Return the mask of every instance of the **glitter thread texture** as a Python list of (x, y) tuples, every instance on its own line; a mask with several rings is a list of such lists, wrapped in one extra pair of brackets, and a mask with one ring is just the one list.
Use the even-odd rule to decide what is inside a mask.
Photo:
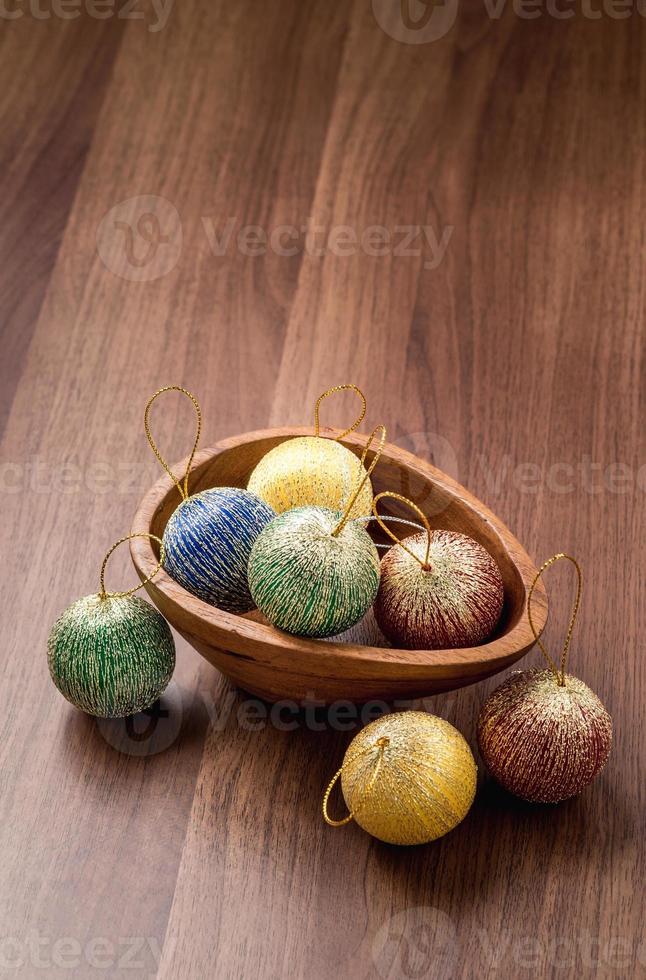
[[(352, 741), (344, 758), (341, 782), (344, 799), (356, 822), (367, 832), (387, 843), (406, 845), (426, 843), (443, 836), (460, 823), (471, 807), (476, 791), (477, 768), (469, 746), (458, 730), (444, 720), (424, 712), (411, 711), (386, 715), (368, 725)], [(384, 736), (388, 739), (378, 776), (367, 793), (380, 750), (377, 741)]]
[[(344, 510), (353, 492), (366, 471), (356, 456), (339, 442), (323, 437), (297, 437), (278, 445), (263, 457), (254, 470), (249, 480), (248, 489), (264, 500), (278, 513), (308, 505), (323, 507), (336, 511)], [(373, 496), (370, 480), (367, 479), (349, 515), (353, 518), (370, 515)]]
[(251, 549), (261, 532), (275, 516), (274, 511), (264, 502), (244, 489), (220, 487), (201, 492), (184, 500), (170, 517), (163, 536), (165, 555), (164, 569), (187, 591), (208, 603), (229, 612), (240, 613), (250, 611), (255, 606), (248, 587), (247, 570)]
[(48, 638), (48, 665), (53, 682), (66, 699), (86, 713), (101, 717), (124, 717), (145, 709), (162, 694), (170, 680), (175, 666), (175, 646), (169, 626), (159, 612), (138, 596), (102, 598), (96, 594), (81, 598), (67, 608), (54, 625)]
[(478, 742), (484, 762), (494, 777), (510, 792), (528, 801), (553, 803), (576, 795), (599, 774), (608, 759), (612, 740), (612, 720), (602, 703), (586, 684), (569, 674), (565, 674), (565, 684), (560, 686), (551, 669), (534, 669), (512, 674), (485, 702), (478, 719)]
[(418, 561), (397, 544), (385, 554), (381, 563), (381, 582), (375, 606), (376, 619), (382, 631), (395, 646), (412, 649), (464, 648), (482, 643), (493, 631), (502, 610), (504, 592), (502, 578), (496, 562), (482, 546), (468, 536), (448, 531), (437, 530), (432, 533), (429, 557), (430, 571), (425, 571), (420, 564), (424, 559), (428, 540), (425, 532), (405, 538), (405, 545), (418, 557)]
[(273, 625), (290, 633), (321, 638), (342, 632), (357, 623), (374, 601), (379, 583), (379, 557), (374, 544), (366, 531), (356, 524), (348, 523), (335, 538), (331, 533), (341, 518), (340, 513), (322, 508), (304, 507), (281, 514), (263, 531), (253, 548), (249, 563), (249, 582), (253, 600)]

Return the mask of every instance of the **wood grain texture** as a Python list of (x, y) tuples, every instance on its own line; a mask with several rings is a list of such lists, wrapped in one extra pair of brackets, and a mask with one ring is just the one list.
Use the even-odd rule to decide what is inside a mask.
[(55, 259), (96, 123), (122, 33), (122, 23), (114, 22), (110, 28), (88, 17), (70, 22), (35, 21), (25, 17), (4, 24), (0, 37), (0, 58), (2, 62), (3, 93), (0, 102), (0, 165), (3, 175), (3, 193), (0, 202), (0, 248), (3, 259), (0, 271), (0, 285), (3, 355), (0, 365), (0, 429), (4, 426)]
[[(379, 27), (368, 2), (182, 0), (156, 34), (145, 20), (37, 19), (30, 15), (1, 23), (2, 215), (2, 397), (9, 413), (2, 439), (3, 716), (0, 725), (0, 970), (23, 977), (382, 977), (645, 976), (643, 936), (644, 635), (645, 289), (646, 21), (636, 12), (628, 19), (518, 19), (510, 5), (494, 20), (482, 4), (463, 3), (447, 36), (429, 44), (401, 44)], [(471, 815), (450, 836), (425, 849), (402, 850), (378, 844), (355, 827), (332, 831), (319, 816), (320, 794), (342, 757), (357, 721), (346, 713), (269, 714), (178, 641), (178, 672), (162, 718), (137, 720), (171, 741), (163, 753), (134, 730), (102, 730), (61, 701), (46, 672), (47, 629), (66, 604), (96, 587), (102, 554), (128, 529), (139, 498), (161, 473), (146, 445), (141, 417), (146, 398), (161, 384), (181, 383), (198, 393), (206, 419), (204, 446), (252, 428), (309, 424), (314, 400), (325, 387), (355, 381), (368, 394), (369, 427), (384, 419), (391, 439), (448, 472), (497, 513), (537, 562), (562, 549), (576, 554), (584, 567), (585, 589), (570, 667), (600, 695), (615, 719), (615, 743), (607, 770), (582, 796), (555, 809), (515, 803), (483, 775)], [(317, 254), (300, 232), (293, 255), (255, 248), (235, 236), (247, 225), (271, 232), (281, 226), (384, 228), (395, 238), (382, 256), (336, 246)], [(496, 682), (491, 680), (426, 703), (458, 727), (474, 749), (477, 709)], [(190, 447), (193, 419), (180, 402), (154, 414), (155, 433), (168, 458), (179, 459)], [(551, 573), (549, 643), (556, 649), (567, 619), (572, 583), (560, 569)], [(392, 254), (410, 225), (452, 230), (441, 262), (429, 244), (415, 255)], [(119, 229), (119, 202), (150, 195), (166, 249), (154, 249), (155, 222)], [(325, 406), (324, 424), (343, 424), (349, 411), (342, 401)], [(115, 584), (133, 577), (124, 555), (110, 567)], [(147, 277), (169, 252), (176, 262), (166, 275)]]

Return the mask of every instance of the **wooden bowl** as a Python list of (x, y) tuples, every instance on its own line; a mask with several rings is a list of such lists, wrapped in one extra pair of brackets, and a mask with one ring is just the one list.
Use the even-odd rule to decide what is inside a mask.
[[(431, 526), (466, 533), (481, 543), (496, 560), (501, 570), (505, 592), (503, 611), (496, 631), (488, 642), (475, 648), (434, 650), (383, 649), (295, 637), (247, 617), (224, 612), (189, 594), (162, 570), (146, 589), (157, 608), (196, 650), (240, 687), (269, 701), (293, 699), (299, 702), (349, 700), (356, 702), (417, 698), (475, 683), (513, 664), (535, 644), (526, 616), (527, 593), (537, 570), (515, 537), (485, 506), (445, 474), (398, 447), (387, 443), (372, 478), (374, 491), (393, 490), (415, 501), (429, 517)], [(256, 431), (227, 439), (195, 456), (189, 483), (192, 494), (217, 485), (245, 487), (255, 465), (273, 447), (293, 436), (311, 435), (310, 428)], [(180, 501), (176, 487), (166, 475), (142, 498), (131, 530), (162, 536), (168, 519)], [(141, 580), (151, 574), (158, 560), (158, 547), (145, 538), (135, 538), (129, 543), (133, 562)], [(547, 599), (540, 581), (535, 592), (535, 625), (541, 632), (547, 619)], [(366, 443), (362, 437), (352, 433), (342, 442), (359, 456)], [(411, 513), (390, 499), (382, 512), (411, 519)], [(374, 521), (368, 526), (376, 540), (383, 540)], [(186, 460), (173, 468), (175, 473), (184, 473)], [(325, 429), (325, 435), (338, 435), (337, 430)]]

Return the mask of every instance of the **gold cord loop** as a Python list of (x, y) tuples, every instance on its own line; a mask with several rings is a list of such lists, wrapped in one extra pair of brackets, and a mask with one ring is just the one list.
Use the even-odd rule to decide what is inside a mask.
[(331, 388), (324, 392), (316, 401), (314, 413), (315, 429), (315, 435), (317, 438), (320, 434), (320, 405), (325, 398), (334, 393), (345, 390), (352, 390), (356, 392), (362, 401), (362, 409), (360, 414), (351, 426), (336, 437), (334, 441), (339, 441), (356, 429), (361, 423), (365, 417), (367, 409), (367, 404), (365, 396), (361, 390), (354, 384), (342, 384)]
[[(202, 413), (198, 402), (193, 394), (181, 386), (167, 386), (161, 388), (152, 395), (145, 408), (144, 417), (144, 425), (147, 438), (156, 457), (166, 472), (174, 482), (183, 500), (188, 499), (188, 480), (190, 471), (200, 438), (202, 422)], [(182, 482), (179, 481), (162, 456), (153, 438), (149, 424), (149, 415), (151, 406), (158, 396), (167, 391), (177, 391), (187, 396), (193, 404), (197, 417), (197, 428), (192, 450), (188, 460), (186, 470)]]
[(371, 746), (364, 750), (362, 754), (366, 754), (376, 747), (379, 749), (376, 765), (362, 798), (354, 809), (345, 817), (339, 820), (332, 819), (328, 813), (328, 801), (334, 786), (345, 769), (345, 762), (335, 774), (325, 791), (322, 804), (322, 810), (324, 821), (333, 827), (341, 827), (352, 821), (357, 813), (365, 804), (371, 793), (381, 768), (385, 750), (391, 740), (386, 736), (382, 736)]
[(322, 810), (324, 819), (330, 826), (337, 827), (343, 826), (353, 820), (353, 815), (351, 811), (346, 817), (339, 820), (332, 819), (328, 813), (328, 805), (329, 797), (336, 783), (343, 772), (343, 768), (340, 768), (335, 774), (328, 786), (324, 794), (322, 806)]
[[(569, 649), (573, 631), (579, 609), (582, 591), (582, 574), (581, 569), (576, 559), (564, 553), (558, 553), (544, 563), (538, 571), (529, 590), (527, 602), (527, 611), (529, 623), (535, 640), (548, 664), (557, 679), (559, 686), (565, 686), (565, 672)], [(566, 559), (574, 565), (577, 573), (577, 590), (573, 608), (560, 661), (560, 671), (553, 659), (547, 652), (542, 641), (539, 637), (532, 618), (531, 603), (535, 588), (545, 570), (561, 559)]]
[[(358, 484), (351, 496), (340, 521), (331, 533), (334, 538), (341, 532), (349, 520), (351, 511), (362, 489), (374, 470), (381, 456), (385, 442), (386, 436), (386, 429), (383, 424), (379, 424), (372, 432), (368, 439), (359, 462), (358, 475)], [(379, 446), (375, 453), (372, 461), (365, 473), (361, 477), (362, 469), (364, 466), (366, 458), (376, 435), (379, 430), (381, 430), (381, 436)]]
[[(373, 514), (383, 531), (397, 544), (419, 563), (424, 571), (430, 570), (429, 561), (432, 534), (432, 530), (427, 518), (419, 507), (411, 500), (395, 492), (389, 491), (385, 491), (378, 494), (373, 501)], [(397, 537), (384, 523), (377, 509), (378, 502), (385, 498), (389, 498), (396, 499), (413, 509), (421, 519), (427, 532), (427, 544), (424, 562), (400, 540)]]
[[(99, 594), (101, 599), (116, 598), (124, 598), (132, 595), (151, 581), (162, 567), (165, 555), (163, 543), (161, 539), (155, 535), (143, 532), (131, 533), (117, 541), (109, 550), (103, 560), (100, 572), (100, 584), (101, 590)], [(126, 591), (118, 592), (106, 592), (105, 585), (105, 572), (108, 560), (117, 547), (123, 543), (137, 537), (142, 537), (157, 541), (160, 546), (160, 557), (157, 565), (151, 574), (138, 585)]]

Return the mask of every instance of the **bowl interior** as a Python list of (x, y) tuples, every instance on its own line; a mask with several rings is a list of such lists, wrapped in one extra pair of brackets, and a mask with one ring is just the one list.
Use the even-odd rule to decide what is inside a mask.
[[(524, 613), (527, 589), (512, 556), (489, 518), (489, 512), (484, 508), (480, 511), (455, 495), (455, 491), (405, 464), (406, 454), (397, 449), (397, 457), (389, 454), (387, 445), (382, 456), (372, 475), (374, 494), (387, 490), (394, 491), (412, 500), (424, 512), (433, 528), (450, 530), (468, 535), (483, 545), (496, 561), (501, 571), (504, 587), (504, 604), (500, 620), (488, 643), (506, 634), (517, 624)], [(241, 445), (237, 442), (216, 454), (204, 453), (198, 456), (191, 472), (190, 492), (195, 493), (217, 486), (246, 487), (251, 473), (262, 457), (278, 444), (295, 435), (310, 434), (307, 430), (263, 436)], [(161, 538), (167, 522), (179, 502), (178, 490), (170, 485), (168, 491), (160, 502), (151, 520), (150, 531)], [(380, 502), (380, 513), (416, 521), (414, 513), (399, 501), (388, 499)], [(377, 543), (390, 541), (374, 520), (368, 524), (368, 531)], [(342, 441), (357, 455), (361, 455), (363, 444), (360, 438), (353, 435)], [(401, 538), (416, 532), (405, 525), (393, 524), (394, 532)], [(153, 541), (153, 548), (158, 556), (158, 547)], [(174, 472), (182, 472), (180, 463)]]

